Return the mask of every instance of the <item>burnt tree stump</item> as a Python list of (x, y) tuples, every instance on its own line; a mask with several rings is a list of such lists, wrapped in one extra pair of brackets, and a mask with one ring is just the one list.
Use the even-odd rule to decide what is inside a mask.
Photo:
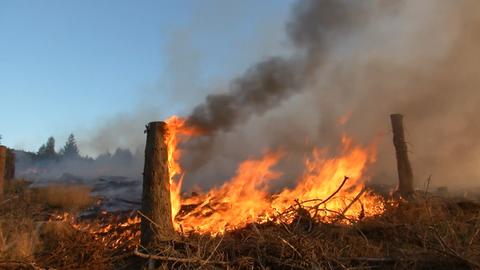
[(168, 151), (166, 141), (168, 134), (167, 124), (163, 122), (152, 122), (148, 124), (146, 132), (147, 136), (145, 150), (145, 158), (143, 178), (142, 211), (143, 214), (141, 222), (141, 245), (147, 252), (152, 251), (157, 244), (174, 239), (175, 235), (172, 219), (170, 192), (170, 184), (168, 164)]
[(396, 153), (397, 164), (399, 183), (398, 191), (402, 197), (407, 198), (413, 195), (414, 191), (413, 182), (413, 174), (411, 165), (408, 156), (408, 151), (404, 133), (403, 120), (403, 115), (399, 114), (391, 114), (391, 121), (393, 133), (393, 143), (395, 147)]
[(6, 163), (7, 153), (7, 148), (4, 146), (0, 145), (0, 198), (3, 198), (4, 192), (4, 185)]

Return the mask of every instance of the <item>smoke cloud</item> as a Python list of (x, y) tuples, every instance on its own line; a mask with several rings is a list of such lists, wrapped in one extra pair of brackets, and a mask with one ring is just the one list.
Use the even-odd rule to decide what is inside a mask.
[(192, 113), (188, 119), (190, 124), (199, 128), (210, 134), (219, 131), (229, 131), (237, 124), (245, 121), (253, 114), (262, 114), (271, 108), (276, 106), (294, 93), (301, 91), (311, 80), (310, 76), (314, 74), (312, 69), (319, 68), (331, 42), (339, 35), (354, 31), (364, 23), (365, 19), (355, 12), (364, 11), (368, 6), (357, 1), (346, 1), (325, 0), (321, 1), (302, 1), (294, 7), (294, 17), (287, 25), (289, 36), (298, 50), (296, 54), (289, 58), (274, 57), (261, 62), (251, 68), (242, 76), (233, 81), (228, 92), (224, 94), (207, 95), (205, 102), (195, 107)]
[[(188, 123), (203, 130), (206, 134), (183, 145), (182, 163), (186, 172), (184, 185), (187, 189), (197, 186), (207, 188), (228, 179), (242, 160), (260, 155), (267, 149), (283, 149), (287, 154), (279, 166), (285, 177), (279, 185), (292, 184), (301, 172), (303, 159), (313, 147), (328, 147), (333, 156), (344, 132), (360, 144), (369, 144), (374, 140), (378, 142), (378, 155), (376, 163), (369, 173), (374, 182), (394, 184), (397, 180), (389, 116), (392, 112), (405, 114), (406, 133), (417, 186), (421, 187), (428, 176), (433, 174), (433, 184), (459, 187), (477, 185), (480, 173), (477, 167), (480, 161), (480, 127), (476, 125), (480, 107), (480, 0), (403, 0), (399, 1), (371, 0), (300, 0), (295, 3), (285, 29), (292, 51), (284, 55), (262, 59), (222, 89), (217, 90), (186, 114)], [(114, 133), (108, 125), (92, 138), (94, 148), (135, 147), (143, 148), (145, 138), (142, 132), (143, 125), (149, 121), (134, 115), (113, 123)], [(349, 116), (345, 124), (339, 125), (339, 118)]]
[[(371, 172), (374, 181), (385, 183), (396, 183), (396, 171), (389, 122), (389, 113), (403, 113), (406, 117), (407, 135), (418, 188), (422, 186), (426, 178), (432, 173), (435, 185), (448, 185), (453, 182), (458, 186), (475, 184), (480, 175), (475, 165), (480, 161), (480, 129), (474, 123), (479, 111), (480, 93), (477, 89), (480, 85), (480, 2), (473, 0), (450, 1), (446, 0), (402, 1), (304, 0), (296, 3), (293, 8), (293, 15), (286, 28), (296, 52), (288, 57), (276, 57), (262, 61), (251, 68), (242, 76), (234, 80), (225, 93), (207, 96), (205, 101), (193, 109), (188, 119), (189, 123), (204, 130), (207, 135), (186, 145), (184, 163), (187, 169), (187, 183), (209, 186), (230, 175), (240, 160), (260, 154), (262, 149), (283, 147), (289, 153), (281, 168), (287, 171), (286, 178), (293, 180), (298, 173), (301, 159), (313, 145), (335, 149), (342, 133), (348, 134), (360, 143), (367, 144), (375, 139), (379, 141), (378, 160)], [(343, 127), (338, 124), (339, 118), (349, 114), (349, 120)]]

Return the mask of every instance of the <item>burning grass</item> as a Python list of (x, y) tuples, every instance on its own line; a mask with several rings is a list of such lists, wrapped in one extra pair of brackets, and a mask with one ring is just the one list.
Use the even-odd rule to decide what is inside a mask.
[[(157, 262), (158, 269), (358, 269), (475, 269), (480, 266), (480, 205), (471, 201), (447, 199), (422, 193), (412, 202), (383, 200), (385, 210), (382, 215), (371, 217), (360, 217), (356, 220), (350, 220), (339, 212), (335, 219), (322, 221), (314, 218), (302, 204), (295, 204), (287, 213), (293, 218), (287, 222), (275, 222), (251, 223), (242, 228), (215, 235), (192, 232), (179, 233), (178, 239), (158, 246), (158, 253), (152, 256)], [(146, 265), (145, 257), (151, 256), (137, 251), (135, 255), (139, 241), (139, 218), (135, 212), (123, 213), (102, 213), (86, 218), (80, 218), (32, 199), (31, 190), (27, 189), (16, 195), (10, 195), (10, 200), (3, 203), (0, 212), (1, 243), (0, 252), (0, 269), (140, 269)]]

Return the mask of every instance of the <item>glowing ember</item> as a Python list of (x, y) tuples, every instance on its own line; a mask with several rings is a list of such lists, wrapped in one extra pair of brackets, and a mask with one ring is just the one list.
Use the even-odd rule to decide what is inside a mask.
[(117, 220), (118, 216), (114, 215), (105, 214), (98, 219), (92, 220), (79, 221), (73, 215), (66, 213), (59, 215), (53, 215), (50, 219), (50, 221), (61, 221), (69, 224), (77, 230), (89, 233), (95, 240), (100, 242), (106, 246), (113, 249), (120, 248), (127, 250), (134, 248), (138, 243), (140, 232), (139, 228), (141, 220), (140, 216), (135, 215), (127, 218), (121, 221)]

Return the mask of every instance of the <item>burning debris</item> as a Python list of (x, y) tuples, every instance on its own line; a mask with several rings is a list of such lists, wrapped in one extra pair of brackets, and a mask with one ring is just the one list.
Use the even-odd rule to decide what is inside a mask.
[[(374, 216), (382, 213), (381, 198), (365, 190), (366, 171), (368, 164), (375, 160), (375, 144), (365, 148), (354, 144), (352, 140), (345, 136), (342, 140), (343, 147), (340, 155), (332, 158), (327, 158), (327, 149), (313, 149), (311, 155), (305, 161), (305, 170), (303, 174), (297, 181), (297, 185), (291, 189), (286, 188), (275, 194), (269, 194), (268, 184), (276, 180), (282, 174), (273, 169), (282, 157), (282, 151), (267, 152), (264, 156), (259, 159), (246, 160), (239, 165), (236, 175), (221, 186), (203, 194), (196, 194), (188, 198), (180, 198), (180, 205), (184, 206), (183, 210), (176, 216), (174, 223), (185, 232), (192, 231), (211, 234), (222, 233), (226, 230), (238, 229), (255, 222), (260, 223), (275, 220), (279, 222), (292, 222), (292, 217), (282, 214), (295, 204), (307, 209), (309, 214), (315, 219), (326, 221), (333, 218), (343, 211), (345, 215), (353, 219), (360, 216)], [(167, 141), (178, 142), (190, 139), (190, 136), (180, 133), (169, 132)], [(177, 165), (181, 153), (173, 153), (168, 160), (169, 164), (175, 164), (176, 174), (181, 174), (181, 167)], [(171, 178), (171, 183), (175, 183), (172, 192), (172, 204), (178, 204), (178, 188), (181, 184), (181, 179), (177, 182)], [(170, 144), (171, 149), (178, 149), (178, 144)], [(177, 209), (172, 209), (172, 213), (178, 213)], [(332, 197), (326, 200), (332, 193), (336, 194)], [(341, 189), (335, 191), (340, 185)]]
[[(38, 185), (24, 190), (9, 188), (8, 198), (1, 202), (0, 236), (1, 268), (43, 269), (53, 267), (61, 269), (95, 268), (202, 269), (306, 269), (437, 268), (480, 269), (480, 207), (476, 202), (438, 197), (429, 191), (430, 177), (424, 191), (416, 192), (401, 115), (391, 115), (399, 181), (398, 193), (385, 195), (367, 186), (373, 166), (382, 167), (388, 160), (380, 157), (380, 143), (371, 137), (384, 125), (382, 116), (393, 110), (409, 109), (416, 126), (439, 124), (438, 111), (452, 114), (451, 122), (459, 123), (455, 132), (443, 130), (444, 139), (453, 138), (457, 131), (470, 137), (437, 150), (438, 144), (428, 144), (424, 149), (451, 156), (452, 149), (466, 154), (465, 145), (476, 145), (477, 132), (470, 127), (477, 114), (478, 59), (470, 52), (478, 36), (478, 3), (459, 1), (451, 16), (429, 17), (453, 6), (446, 0), (432, 11), (437, 4), (414, 5), (417, 1), (396, 2), (339, 0), (304, 0), (295, 5), (292, 20), (287, 24), (288, 36), (295, 52), (287, 57), (272, 57), (253, 66), (231, 83), (224, 93), (210, 95), (184, 118), (175, 115), (164, 122), (151, 122), (147, 127), (141, 208), (137, 200), (121, 198), (130, 211), (104, 211), (107, 199), (89, 209), (83, 208), (91, 203), (90, 189), (78, 187), (52, 189), (56, 200), (41, 198)], [(256, 117), (274, 121), (265, 126), (273, 129), (251, 140), (265, 139), (265, 143), (253, 143), (233, 158), (237, 167), (233, 176), (212, 188), (187, 194), (182, 193), (186, 175), (228, 152), (237, 150), (245, 145), (236, 141), (243, 134), (236, 130)], [(435, 32), (448, 32), (449, 36), (430, 46), (414, 46), (420, 38)], [(61, 163), (81, 169), (93, 167), (90, 158), (79, 158), (77, 150), (76, 156)], [(104, 178), (92, 183), (94, 194), (99, 195), (118, 182)], [(298, 97), (298, 115), (278, 108), (293, 97)], [(301, 171), (294, 177), (285, 165), (300, 153), (305, 157), (297, 160)], [(123, 192), (139, 194), (139, 182), (123, 181)], [(0, 183), (2, 187), (6, 157), (4, 148), (0, 146)], [(75, 195), (80, 196), (81, 214), (67, 207)], [(138, 165), (130, 152), (117, 151), (126, 163)], [(461, 114), (448, 110), (465, 102), (466, 96), (473, 96)], [(99, 172), (108, 171), (102, 165), (115, 164), (109, 156), (98, 160)], [(229, 136), (230, 141), (242, 146), (220, 147), (221, 138)], [(446, 157), (422, 156), (429, 164)], [(66, 174), (73, 183), (82, 182), (81, 178)], [(279, 121), (301, 124), (297, 126), (276, 125)], [(32, 169), (31, 174), (43, 173), (44, 167)], [(213, 173), (220, 176), (222, 168), (214, 167)], [(396, 21), (407, 21), (413, 25), (406, 27)], [(315, 107), (311, 113), (304, 113), (305, 107)], [(298, 143), (306, 138), (314, 140), (308, 144)], [(186, 155), (190, 158), (187, 166), (181, 161)], [(269, 149), (249, 151), (262, 145)], [(460, 85), (464, 92), (452, 93)], [(281, 178), (292, 180), (286, 185)], [(293, 115), (286, 121), (282, 115)], [(433, 108), (424, 108), (429, 101)], [(79, 168), (80, 160), (86, 167)], [(200, 177), (197, 182), (208, 182)]]
[[(479, 266), (480, 247), (477, 243), (479, 227), (478, 217), (479, 205), (473, 202), (448, 200), (432, 195), (428, 189), (414, 196), (414, 200), (406, 201), (399, 197), (383, 196), (365, 186), (368, 168), (375, 160), (375, 143), (363, 148), (345, 135), (342, 139), (342, 148), (337, 157), (326, 156), (327, 149), (313, 149), (305, 160), (305, 170), (298, 180), (297, 185), (272, 194), (267, 186), (282, 174), (274, 167), (285, 154), (281, 151), (268, 151), (260, 158), (247, 160), (240, 164), (236, 175), (221, 186), (206, 192), (185, 196), (179, 192), (184, 174), (179, 163), (182, 143), (202, 133), (189, 129), (181, 118), (174, 117), (165, 122), (150, 123), (147, 130), (145, 177), (151, 179), (144, 182), (142, 209), (138, 211), (118, 212), (98, 212), (80, 216), (55, 209), (45, 209), (45, 200), (33, 202), (29, 192), (20, 193), (5, 205), (2, 215), (20, 215), (19, 210), (36, 213), (35, 226), (29, 225), (42, 248), (35, 256), (35, 261), (20, 262), (9, 260), (0, 263), (0, 267), (11, 269), (42, 269), (53, 266), (62, 269), (77, 269), (82, 267), (104, 269), (198, 269), (309, 269), (313, 268), (342, 269), (350, 267), (365, 268), (404, 268), (473, 269)], [(9, 225), (0, 221), (0, 229)], [(164, 207), (159, 213), (155, 207)], [(155, 201), (147, 198), (156, 195)]]
[(94, 240), (102, 244), (107, 248), (122, 251), (122, 250), (127, 251), (132, 250), (138, 243), (140, 236), (140, 216), (133, 212), (122, 214), (118, 212), (113, 214), (105, 212), (103, 212), (97, 215), (87, 218), (79, 219), (72, 215), (67, 213), (52, 215), (48, 220), (68, 223), (75, 229), (92, 235)]

